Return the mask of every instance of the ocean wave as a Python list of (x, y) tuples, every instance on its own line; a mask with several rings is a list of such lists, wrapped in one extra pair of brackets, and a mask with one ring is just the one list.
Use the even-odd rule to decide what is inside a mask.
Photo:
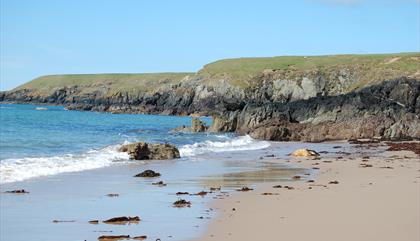
[(46, 157), (37, 157), (14, 159), (5, 159), (0, 161), (0, 184), (6, 183), (20, 181), (36, 177), (51, 175), (68, 172), (74, 172), (110, 166), (117, 161), (124, 161), (129, 159), (128, 154), (123, 152), (118, 152), (119, 145), (115, 145), (96, 150), (90, 150), (82, 154), (70, 154), (58, 156)]
[(208, 141), (200, 142), (188, 145), (184, 145), (179, 148), (180, 153), (182, 157), (194, 156), (196, 155), (214, 152), (238, 151), (245, 150), (252, 150), (263, 149), (269, 147), (270, 143), (266, 141), (259, 141), (252, 138), (248, 135), (242, 136), (232, 138), (228, 137), (226, 141)]

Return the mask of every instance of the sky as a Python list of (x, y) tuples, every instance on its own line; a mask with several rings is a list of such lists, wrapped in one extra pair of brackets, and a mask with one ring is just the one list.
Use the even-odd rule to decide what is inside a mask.
[(45, 0), (1, 0), (0, 67), (0, 90), (8, 90), (39, 76), (54, 74), (172, 72), (195, 72), (208, 63), (225, 58), (294, 55), (314, 55), (376, 53), (420, 52), (420, 0), (301, 0), (285, 1), (275, 0), (241, 1), (213, 0), (206, 1), (188, 0), (149, 0), (77, 0), (67, 1)]

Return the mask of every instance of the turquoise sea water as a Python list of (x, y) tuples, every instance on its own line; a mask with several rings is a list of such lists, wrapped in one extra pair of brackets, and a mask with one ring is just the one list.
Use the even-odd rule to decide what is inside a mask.
[[(287, 154), (298, 148), (309, 148), (334, 154), (336, 143), (280, 143), (255, 140), (249, 137), (223, 133), (177, 133), (170, 130), (181, 125), (190, 125), (191, 117), (147, 115), (132, 115), (69, 111), (59, 106), (47, 106), (0, 104), (0, 240), (16, 241), (31, 240), (56, 241), (95, 240), (102, 235), (147, 235), (150, 240), (188, 240), (198, 236), (204, 231), (208, 221), (218, 217), (214, 213), (222, 210), (210, 210), (208, 204), (211, 200), (222, 199), (236, 189), (245, 186), (253, 187), (260, 182), (276, 183), (304, 173), (311, 179), (315, 172), (291, 166)], [(135, 141), (166, 142), (177, 145), (182, 159), (170, 160), (131, 161), (126, 154), (116, 151), (121, 144)], [(141, 223), (128, 225), (90, 224), (90, 220), (105, 220), (113, 217), (137, 215), (142, 219)], [(205, 190), (209, 191), (209, 187), (221, 187), (222, 191), (210, 193), (204, 197), (195, 195), (177, 196), (178, 191), (193, 193)], [(158, 178), (135, 178), (134, 175), (146, 169), (151, 169), (163, 174)], [(181, 198), (193, 202), (190, 208), (173, 208), (172, 203)], [(29, 194), (7, 194), (3, 191), (25, 189)], [(355, 152), (349, 145), (341, 144), (341, 151)], [(168, 185), (162, 187), (151, 184), (163, 180)], [(118, 193), (118, 197), (106, 197), (110, 193)], [(211, 118), (201, 118), (210, 125)], [(57, 223), (52, 220), (68, 221)]]
[[(268, 146), (268, 143), (255, 141), (248, 137), (237, 137), (232, 134), (192, 133), (182, 133), (170, 131), (178, 126), (191, 124), (191, 117), (178, 117), (174, 116), (115, 114), (91, 112), (67, 111), (63, 106), (40, 106), (32, 105), (0, 104), (0, 168), (1, 174), (0, 183), (20, 181), (41, 176), (52, 175), (64, 172), (80, 171), (108, 166), (128, 161), (128, 155), (116, 151), (121, 144), (138, 141), (169, 143), (176, 145), (181, 150), (181, 156), (185, 158), (208, 152), (219, 152), (237, 150), (260, 149)], [(205, 117), (200, 119), (211, 125), (211, 118)]]

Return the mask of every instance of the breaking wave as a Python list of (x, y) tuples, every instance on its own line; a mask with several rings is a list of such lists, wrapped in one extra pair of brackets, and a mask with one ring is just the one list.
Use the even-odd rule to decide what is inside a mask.
[(184, 157), (193, 156), (206, 153), (217, 152), (235, 151), (252, 150), (263, 149), (269, 147), (270, 143), (266, 141), (262, 141), (256, 140), (252, 138), (248, 135), (244, 136), (234, 137), (233, 138), (225, 136), (220, 139), (226, 139), (226, 141), (205, 141), (187, 145), (182, 145), (179, 149), (181, 156)]
[(110, 146), (96, 150), (90, 150), (81, 154), (70, 154), (48, 157), (36, 157), (13, 159), (5, 159), (0, 161), (0, 183), (7, 183), (25, 180), (31, 178), (69, 172), (74, 172), (110, 166), (117, 161), (124, 161), (129, 159), (127, 153), (122, 152), (118, 152), (119, 145)]

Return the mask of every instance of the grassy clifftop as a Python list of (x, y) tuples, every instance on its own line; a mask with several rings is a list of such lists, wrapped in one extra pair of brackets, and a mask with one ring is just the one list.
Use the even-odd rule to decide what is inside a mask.
[(403, 76), (420, 76), (420, 53), (399, 53), (395, 54), (381, 54), (359, 55), (340, 55), (318, 56), (288, 56), (274, 57), (229, 59), (221, 60), (205, 65), (199, 73), (208, 74), (210, 80), (222, 77), (229, 78), (231, 83), (244, 87), (252, 85), (252, 78), (259, 75), (263, 71), (267, 69), (278, 70), (289, 70), (289, 76), (292, 77), (301, 72), (314, 70), (323, 71), (329, 71), (339, 68), (348, 68), (354, 71), (360, 72), (363, 77), (361, 84), (371, 82)]
[(100, 89), (110, 94), (120, 92), (141, 92), (154, 91), (160, 88), (181, 82), (186, 76), (197, 77), (202, 82), (206, 84), (218, 83), (219, 79), (224, 79), (232, 85), (244, 88), (253, 85), (253, 78), (261, 75), (264, 70), (279, 70), (284, 71), (284, 77), (292, 79), (302, 73), (313, 71), (324, 72), (328, 73), (337, 69), (346, 69), (350, 72), (356, 72), (360, 80), (350, 88), (354, 89), (378, 81), (404, 76), (420, 77), (420, 53), (398, 53), (396, 54), (351, 55), (309, 56), (294, 56), (226, 59), (217, 61), (206, 65), (196, 73), (161, 73), (139, 74), (93, 74), (71, 75), (58, 75), (42, 76), (16, 88), (15, 90), (28, 89), (32, 90), (34, 94), (47, 95), (60, 88), (78, 86), (86, 93), (91, 93)]
[(103, 88), (109, 89), (111, 93), (124, 92), (148, 91), (155, 90), (164, 85), (171, 84), (178, 84), (184, 77), (195, 73), (146, 73), (142, 74), (84, 74), (54, 75), (42, 76), (18, 87), (14, 90), (29, 89), (41, 94), (48, 94), (55, 90), (60, 88), (77, 86), (82, 87), (83, 91), (87, 93), (92, 92), (98, 89)]

